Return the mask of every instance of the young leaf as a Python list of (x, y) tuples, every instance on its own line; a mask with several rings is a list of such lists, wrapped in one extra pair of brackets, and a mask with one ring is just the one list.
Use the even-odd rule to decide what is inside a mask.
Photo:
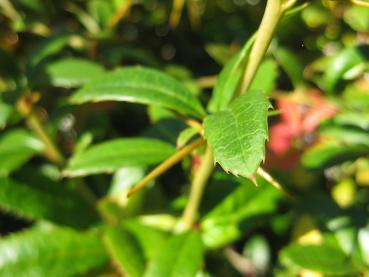
[(95, 63), (88, 60), (76, 58), (67, 58), (54, 62), (46, 67), (46, 71), (50, 80), (51, 84), (55, 86), (68, 88), (82, 86), (103, 75), (105, 71), (103, 67)]
[(231, 104), (227, 110), (215, 114), (207, 117), (204, 124), (205, 130), (205, 136), (213, 151), (215, 161), (219, 163), (225, 171), (230, 172), (235, 175), (240, 175), (246, 177), (250, 177), (257, 169), (264, 158), (265, 152), (265, 142), (268, 137), (267, 116), (267, 112), (270, 104), (264, 93), (257, 91), (250, 91), (239, 97)]
[(122, 167), (129, 166), (139, 166), (152, 165), (160, 162), (166, 159), (176, 151), (175, 147), (167, 143), (155, 139), (141, 138), (131, 138), (127, 139), (118, 139), (107, 141), (89, 148), (85, 152), (79, 153), (70, 159), (67, 167), (63, 172), (64, 176), (72, 177), (103, 173), (111, 173)]
[(177, 139), (177, 147), (180, 148), (186, 144), (187, 144), (187, 142), (191, 140), (195, 135), (199, 133), (199, 129), (190, 127), (191, 128), (187, 128), (180, 133)]
[(29, 132), (23, 129), (15, 129), (4, 134), (0, 139), (0, 176), (5, 176), (17, 169), (21, 166), (30, 158), (35, 154), (43, 151), (44, 147), (43, 143), (35, 137)]
[(190, 277), (194, 277), (200, 268), (203, 261), (203, 246), (198, 232), (194, 231), (185, 234), (175, 235), (164, 244), (158, 256), (150, 263), (144, 276), (149, 277), (164, 276), (169, 277), (173, 276)]
[(71, 98), (71, 102), (78, 104), (88, 102), (113, 101), (122, 101), (159, 106), (174, 110), (180, 113), (197, 117), (202, 117), (205, 113), (199, 101), (180, 83), (172, 77), (157, 70), (141, 67), (126, 67), (128, 68), (119, 69), (106, 74), (100, 79), (90, 83), (80, 90), (75, 93)]
[(254, 41), (254, 37), (252, 37), (245, 45), (242, 50), (233, 57), (226, 65), (222, 70), (217, 81), (215, 86), (212, 97), (209, 103), (208, 110), (212, 112), (217, 112), (225, 109), (231, 101), (234, 95), (240, 84), (241, 79), (248, 56), (252, 45)]
[(0, 208), (6, 211), (27, 219), (37, 220), (38, 219), (45, 219), (60, 224), (76, 227), (85, 227), (97, 220), (96, 212), (74, 192), (68, 189), (62, 184), (50, 182), (46, 185), (42, 183), (37, 183), (30, 185), (6, 178), (0, 178)]
[(302, 268), (318, 272), (329, 275), (340, 275), (351, 274), (355, 272), (355, 268), (350, 260), (341, 249), (332, 246), (326, 245), (306, 245), (292, 244), (283, 250), (280, 254), (280, 258), (284, 264), (289, 265), (296, 265)]
[(286, 73), (290, 79), (292, 83), (295, 88), (302, 84), (303, 82), (303, 66), (297, 56), (292, 52), (286, 48), (279, 47), (277, 50), (274, 54), (277, 61)]
[(106, 228), (104, 236), (104, 241), (107, 251), (113, 259), (115, 265), (119, 271), (123, 276), (137, 277), (141, 277), (143, 275), (145, 268), (145, 259), (141, 248), (137, 240), (132, 235), (122, 228), (118, 227), (113, 227), (111, 226)]
[(108, 259), (103, 246), (96, 233), (88, 232), (76, 232), (69, 229), (59, 228), (47, 225), (35, 227), (19, 233), (0, 239), (0, 268), (1, 276), (15, 276), (19, 277), (34, 276), (73, 276), (83, 274), (100, 267), (104, 265)]

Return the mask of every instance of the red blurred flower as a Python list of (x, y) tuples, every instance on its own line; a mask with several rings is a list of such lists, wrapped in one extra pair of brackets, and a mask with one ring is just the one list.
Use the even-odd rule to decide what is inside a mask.
[(312, 90), (304, 94), (298, 93), (280, 97), (276, 104), (281, 113), (281, 121), (272, 126), (270, 130), (270, 141), (268, 145), (269, 153), (267, 162), (269, 166), (281, 168), (290, 168), (294, 166), (299, 158), (302, 149), (314, 142), (314, 131), (321, 121), (331, 117), (335, 114), (337, 110), (335, 106), (324, 98), (318, 90)]

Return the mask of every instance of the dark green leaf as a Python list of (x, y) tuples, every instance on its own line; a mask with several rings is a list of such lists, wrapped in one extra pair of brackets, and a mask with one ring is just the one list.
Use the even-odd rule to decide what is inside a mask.
[(325, 274), (347, 274), (355, 272), (355, 270), (349, 258), (339, 248), (327, 245), (305, 245), (293, 244), (284, 249), (280, 254), (280, 258), (282, 262), (288, 265), (292, 264), (300, 267), (306, 269), (318, 272)]
[(19, 277), (40, 276), (74, 276), (85, 273), (93, 269), (99, 268), (105, 264), (108, 260), (103, 246), (96, 233), (88, 232), (77, 232), (67, 229), (58, 228), (51, 226), (43, 226), (34, 228), (0, 239), (0, 276), (15, 276)]
[(139, 277), (143, 275), (145, 268), (145, 259), (141, 248), (135, 237), (122, 228), (118, 227), (107, 227), (105, 231), (104, 238), (104, 242), (107, 250), (119, 271), (123, 276), (135, 277)]
[(39, 183), (27, 184), (6, 178), (0, 178), (0, 205), (1, 209), (27, 219), (43, 219), (55, 222), (55, 223), (68, 225), (76, 227), (85, 227), (97, 220), (97, 215), (95, 211), (73, 191), (66, 188), (64, 184), (56, 183), (49, 180), (48, 184)]
[(239, 87), (240, 83), (248, 57), (250, 51), (254, 41), (254, 37), (251, 37), (240, 52), (235, 55), (223, 68), (215, 85), (212, 96), (208, 106), (208, 110), (212, 112), (217, 112), (225, 109), (231, 101)]
[(106, 74), (100, 79), (90, 83), (73, 95), (71, 101), (78, 104), (88, 102), (113, 101), (122, 101), (161, 106), (188, 115), (192, 115), (198, 117), (202, 117), (205, 113), (199, 101), (180, 83), (172, 77), (157, 70), (141, 67), (126, 67), (128, 68), (119, 69)]
[(265, 142), (268, 137), (267, 112), (270, 105), (265, 94), (259, 91), (249, 91), (235, 100), (226, 110), (207, 117), (204, 124), (205, 130), (205, 136), (212, 149), (216, 161), (222, 166), (225, 171), (230, 172), (235, 175), (240, 175), (246, 177), (250, 177), (257, 169), (264, 158), (265, 152)]
[(43, 143), (35, 137), (29, 132), (25, 130), (21, 129), (15, 129), (4, 134), (0, 139), (0, 176), (5, 176), (22, 166), (25, 162), (35, 154), (43, 151), (44, 147)]
[(105, 71), (103, 67), (99, 65), (88, 60), (75, 58), (69, 58), (57, 61), (50, 64), (46, 67), (46, 71), (52, 85), (60, 87), (76, 87), (84, 85), (99, 77), (101, 77)]
[(153, 139), (137, 138), (131, 138), (127, 139), (118, 139), (107, 141), (89, 148), (85, 151), (76, 155), (70, 159), (67, 168), (63, 171), (63, 175), (71, 177), (82, 176), (101, 173), (111, 173), (122, 167), (131, 166), (137, 166), (152, 165), (163, 161), (175, 152), (175, 147), (165, 142)]
[(174, 276), (189, 277), (194, 277), (200, 268), (203, 261), (203, 246), (198, 232), (193, 231), (189, 233), (179, 235), (175, 235), (167, 241), (167, 243), (162, 246), (161, 252), (150, 264), (144, 276), (149, 277), (165, 276), (168, 277)]

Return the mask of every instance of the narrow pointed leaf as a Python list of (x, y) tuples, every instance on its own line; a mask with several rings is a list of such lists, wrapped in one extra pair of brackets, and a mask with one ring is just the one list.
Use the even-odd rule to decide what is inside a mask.
[(47, 226), (33, 228), (7, 237), (0, 238), (0, 276), (15, 276), (19, 277), (40, 276), (74, 276), (86, 273), (102, 266), (108, 261), (104, 248), (96, 233), (88, 232), (76, 232), (69, 229), (65, 229)]
[(231, 101), (240, 84), (245, 65), (252, 45), (254, 41), (253, 36), (245, 45), (242, 50), (233, 57), (225, 66), (220, 73), (219, 77), (214, 88), (213, 94), (208, 107), (209, 111), (213, 112), (217, 112), (225, 109)]
[(260, 66), (256, 73), (256, 74), (252, 83), (249, 90), (251, 91), (258, 90), (268, 94), (273, 91), (274, 87), (275, 89), (276, 82), (278, 75), (278, 68), (277, 64), (274, 60), (270, 59), (266, 59)]
[(190, 127), (191, 128), (187, 128), (180, 133), (177, 139), (177, 147), (180, 148), (182, 147), (190, 141), (193, 137), (201, 132), (199, 129)]
[(264, 158), (265, 154), (265, 142), (268, 136), (267, 117), (267, 112), (270, 104), (264, 93), (257, 91), (250, 91), (239, 97), (231, 104), (227, 110), (208, 116), (205, 120), (205, 136), (213, 151), (215, 161), (219, 163), (225, 171), (230, 172), (235, 175), (240, 175), (246, 177), (250, 177), (257, 169)]
[(78, 104), (88, 102), (113, 101), (121, 101), (145, 104), (151, 105), (155, 105), (174, 110), (187, 115), (191, 115), (197, 117), (202, 117), (205, 113), (198, 99), (187, 90), (182, 84), (172, 77), (157, 70), (141, 67), (128, 67), (108, 73), (101, 78), (87, 85), (72, 96), (71, 102)]
[(63, 175), (71, 177), (103, 173), (112, 173), (125, 166), (138, 166), (153, 165), (166, 159), (176, 151), (175, 147), (168, 143), (156, 139), (136, 138), (131, 138), (127, 139), (118, 139), (112, 140), (93, 146), (71, 158), (66, 169), (64, 170)]
[(5, 176), (22, 166), (29, 159), (34, 155), (43, 151), (44, 147), (43, 143), (29, 132), (25, 130), (21, 129), (17, 129), (8, 132), (1, 136), (0, 141), (0, 176)]
[(76, 87), (87, 84), (93, 80), (98, 78), (102, 76), (105, 71), (103, 67), (95, 63), (88, 60), (76, 58), (68, 58), (54, 62), (46, 67), (46, 71), (52, 85), (60, 87)]
[(110, 255), (116, 267), (123, 276), (135, 277), (139, 277), (143, 275), (145, 268), (145, 260), (143, 252), (138, 242), (135, 237), (121, 227), (108, 227), (105, 231), (104, 237), (104, 241), (107, 251)]
[(172, 277), (176, 276), (187, 277), (191, 277), (196, 276), (197, 271), (200, 269), (203, 261), (203, 247), (199, 233), (194, 231), (186, 234), (175, 235), (168, 240), (166, 244), (162, 246), (162, 251), (149, 265), (144, 277), (154, 277), (161, 276)]
[(41, 183), (27, 184), (6, 178), (0, 178), (0, 208), (8, 212), (23, 218), (34, 220), (41, 219), (52, 221), (56, 223), (76, 227), (85, 227), (97, 221), (97, 215), (95, 211), (74, 192), (68, 189), (61, 184), (50, 182), (47, 186)]

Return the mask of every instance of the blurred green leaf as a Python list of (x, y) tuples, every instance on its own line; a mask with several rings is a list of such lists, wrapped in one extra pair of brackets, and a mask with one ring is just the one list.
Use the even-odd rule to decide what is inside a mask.
[(202, 117), (205, 113), (199, 101), (179, 82), (170, 76), (159, 71), (152, 69), (140, 67), (126, 67), (128, 68), (119, 69), (106, 74), (101, 78), (88, 84), (72, 96), (71, 101), (73, 103), (79, 104), (87, 102), (116, 101), (122, 101), (161, 106), (188, 115), (192, 115), (198, 117)]
[(44, 147), (43, 143), (35, 137), (29, 132), (23, 129), (14, 129), (3, 134), (0, 139), (0, 176), (5, 176), (16, 170), (24, 164), (28, 160), (34, 155), (43, 151)]
[(1, 102), (1, 99), (0, 102), (0, 130), (5, 128), (7, 124), (8, 120), (10, 116), (13, 111), (13, 107), (11, 105)]
[(46, 70), (47, 74), (50, 79), (50, 83), (55, 86), (68, 88), (73, 87), (78, 87), (86, 84), (102, 76), (105, 72), (104, 68), (100, 65), (95, 63), (88, 60), (76, 58), (68, 58), (66, 59), (62, 59), (47, 65)]
[(270, 59), (266, 59), (260, 66), (256, 73), (256, 74), (252, 83), (249, 90), (251, 91), (256, 90), (258, 90), (268, 94), (273, 91), (276, 85), (276, 81), (278, 76), (278, 66), (274, 60)]
[(339, 248), (327, 245), (305, 245), (293, 244), (282, 250), (280, 254), (280, 258), (283, 263), (287, 265), (291, 265), (290, 264), (298, 266), (302, 268), (326, 274), (333, 275), (338, 275), (351, 274), (355, 272), (355, 268), (349, 258)]
[(198, 232), (194, 231), (184, 234), (174, 235), (162, 246), (161, 251), (158, 256), (151, 261), (144, 276), (149, 277), (165, 276), (169, 277), (172, 276), (191, 277), (195, 276), (198, 270), (200, 269), (203, 262), (203, 246)]
[(286, 48), (282, 47), (279, 47), (274, 54), (277, 62), (282, 68), (286, 73), (290, 79), (292, 83), (295, 88), (302, 84), (303, 82), (303, 66), (297, 56), (291, 51)]
[(260, 180), (258, 188), (250, 180), (243, 180), (240, 184), (212, 209), (209, 213), (204, 216), (201, 223), (201, 227), (203, 231), (203, 240), (207, 247), (214, 248), (218, 248), (224, 246), (237, 239), (248, 230), (250, 230), (261, 222), (276, 209), (277, 203), (281, 196), (281, 192), (276, 189), (267, 182)]
[(231, 101), (239, 87), (248, 57), (250, 51), (254, 41), (254, 37), (251, 37), (240, 52), (233, 56), (231, 60), (225, 65), (220, 73), (217, 81), (214, 88), (213, 93), (208, 106), (208, 110), (214, 113), (225, 109)]
[(359, 46), (348, 48), (346, 48), (339, 53), (330, 63), (326, 69), (324, 77), (324, 82), (326, 90), (330, 93), (337, 93), (338, 86), (347, 72), (358, 66), (368, 61), (369, 57), (369, 46), (365, 45), (359, 45)]
[(187, 128), (180, 133), (177, 139), (177, 147), (180, 148), (187, 144), (197, 133), (198, 135), (201, 130), (198, 130), (200, 129), (189, 127), (191, 128)]
[(211, 43), (207, 45), (206, 44), (205, 50), (206, 48), (207, 53), (219, 64), (223, 66), (226, 65), (228, 61), (232, 58), (232, 54), (231, 50), (229, 46), (225, 44)]
[(369, 9), (365, 7), (362, 7), (357, 5), (353, 5), (347, 9), (344, 14), (344, 21), (351, 26), (351, 28), (359, 32), (366, 32), (369, 28)]
[(72, 177), (103, 173), (112, 173), (125, 166), (137, 166), (152, 165), (163, 161), (175, 152), (175, 147), (165, 142), (153, 139), (139, 138), (130, 138), (126, 139), (116, 139), (108, 141), (92, 146), (85, 151), (77, 154), (70, 159), (67, 166), (63, 172), (64, 176)]
[(226, 172), (230, 172), (235, 175), (240, 175), (246, 177), (250, 177), (257, 169), (264, 157), (265, 153), (265, 142), (268, 137), (267, 112), (270, 104), (265, 94), (260, 91), (249, 91), (236, 99), (226, 110), (207, 117), (204, 122), (205, 136), (213, 151), (215, 161), (219, 163)]
[(36, 220), (41, 219), (52, 221), (56, 223), (76, 227), (85, 227), (97, 221), (98, 218), (96, 213), (76, 192), (66, 188), (64, 184), (56, 183), (49, 180), (49, 184), (43, 184), (41, 179), (39, 183), (25, 183), (7, 178), (0, 178), (0, 206), (2, 210), (14, 214), (23, 218)]
[(143, 275), (145, 268), (145, 259), (141, 248), (135, 237), (122, 228), (117, 226), (116, 227), (110, 226), (105, 229), (104, 237), (104, 241), (107, 251), (110, 255), (115, 265), (123, 276), (135, 277), (139, 277)]
[(337, 142), (332, 141), (330, 142), (321, 143), (310, 148), (303, 154), (302, 159), (304, 166), (314, 169), (322, 169), (347, 161), (355, 159), (361, 156), (369, 155), (369, 147), (364, 145), (351, 144), (345, 144)]
[(49, 226), (43, 226), (35, 227), (0, 239), (0, 276), (17, 276), (21, 277), (38, 276), (74, 276), (86, 273), (94, 269), (99, 268), (107, 263), (108, 259), (103, 246), (95, 232), (76, 232), (69, 229), (59, 228)]

